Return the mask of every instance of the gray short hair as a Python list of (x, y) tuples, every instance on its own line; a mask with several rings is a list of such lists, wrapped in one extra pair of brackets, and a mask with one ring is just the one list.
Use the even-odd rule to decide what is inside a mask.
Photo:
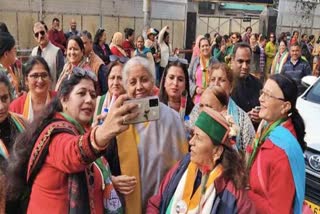
[(126, 89), (127, 83), (128, 74), (130, 71), (131, 67), (135, 66), (136, 65), (140, 65), (148, 72), (150, 76), (152, 81), (155, 82), (155, 68), (147, 59), (142, 57), (137, 56), (132, 58), (124, 65), (122, 76), (123, 78), (123, 84)]

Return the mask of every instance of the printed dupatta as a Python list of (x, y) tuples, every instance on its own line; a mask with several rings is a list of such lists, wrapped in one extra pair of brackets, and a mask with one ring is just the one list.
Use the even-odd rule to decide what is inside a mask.
[[(118, 195), (112, 184), (110, 168), (105, 158), (101, 157), (93, 162), (85, 171), (89, 171), (93, 164), (97, 168), (101, 176), (102, 180), (102, 184), (103, 196), (104, 212), (112, 214), (113, 213), (121, 214), (125, 212), (124, 211), (122, 204)], [(69, 190), (70, 200), (76, 200), (84, 197), (79, 197), (78, 192), (74, 191), (75, 187), (79, 186), (79, 173), (70, 175), (69, 180)], [(82, 135), (86, 132), (84, 128), (75, 120), (66, 114), (61, 112), (60, 114), (77, 128), (78, 132)], [(70, 207), (69, 214), (87, 213), (77, 207)], [(90, 196), (90, 188), (94, 189), (94, 181), (92, 185), (91, 185), (87, 177), (88, 191)], [(79, 200), (77, 204), (82, 204)], [(91, 174), (90, 173), (85, 174)]]
[(202, 72), (202, 88), (206, 89), (208, 85), (209, 79), (209, 68), (208, 70), (210, 63), (210, 58), (206, 59), (201, 54), (200, 56), (200, 65), (199, 65)]
[(275, 74), (280, 73), (281, 73), (283, 65), (286, 63), (287, 59), (289, 54), (288, 51), (286, 51), (282, 53), (284, 54), (280, 55), (279, 51), (276, 55), (275, 60), (276, 60), (275, 67)]
[[(72, 73), (72, 72), (73, 67), (76, 67), (69, 62), (67, 62), (64, 66), (62, 71), (58, 79), (56, 84), (55, 91), (58, 91), (60, 87), (61, 84), (65, 78), (67, 78), (68, 75)], [(77, 65), (76, 66), (82, 68), (90, 68), (87, 62), (86, 57), (83, 57), (79, 64)]]

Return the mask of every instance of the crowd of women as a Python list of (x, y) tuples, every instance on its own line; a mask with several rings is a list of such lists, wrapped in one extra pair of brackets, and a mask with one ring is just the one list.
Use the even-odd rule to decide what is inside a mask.
[[(249, 63), (235, 59), (235, 53), (247, 46), (240, 46), (238, 33), (231, 34), (232, 46), (225, 46), (227, 37), (216, 36), (214, 44), (204, 36), (198, 37), (190, 66), (187, 60), (172, 55), (169, 39), (169, 29), (166, 25), (160, 32), (152, 28), (148, 30), (146, 41), (143, 36), (138, 36), (134, 45), (134, 31), (126, 28), (125, 43), (121, 32), (114, 33), (110, 47), (106, 43), (106, 31), (98, 28), (93, 43), (93, 50), (109, 68), (105, 76), (108, 92), (99, 94), (97, 88), (100, 76), (93, 72), (85, 55), (85, 46), (80, 36), (72, 36), (68, 39), (66, 51), (66, 62), (53, 92), (51, 85), (52, 79), (47, 62), (40, 56), (30, 57), (23, 67), (22, 80), (24, 88), (20, 94), (14, 93), (11, 75), (16, 64), (15, 39), (8, 33), (0, 33), (0, 213), (194, 213), (301, 213), (303, 208), (305, 176), (303, 153), (306, 145), (304, 141), (304, 123), (295, 106), (298, 92), (296, 83), (288, 76), (281, 74), (273, 74), (266, 80), (259, 99), (261, 108), (259, 112), (261, 123), (256, 132), (247, 113), (240, 108), (230, 96), (237, 83), (237, 78), (232, 71), (233, 63)], [(127, 125), (140, 114), (138, 105), (126, 100), (146, 98), (152, 96), (159, 96), (159, 120)], [(251, 35), (245, 34), (251, 45), (246, 50), (253, 54), (250, 61), (254, 61), (255, 47)], [(280, 42), (279, 54), (272, 45), (268, 43), (273, 54), (270, 58), (284, 53)], [(276, 68), (282, 65), (271, 65), (272, 60), (267, 58), (268, 67)]]

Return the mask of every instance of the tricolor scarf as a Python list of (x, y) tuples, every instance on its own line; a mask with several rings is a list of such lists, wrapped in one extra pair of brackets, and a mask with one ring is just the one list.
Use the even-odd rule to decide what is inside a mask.
[[(25, 125), (22, 119), (14, 113), (9, 112), (9, 115), (8, 115), (13, 122), (18, 132), (21, 133), (25, 130)], [(8, 150), (5, 145), (3, 141), (0, 138), (0, 156), (3, 156), (6, 160), (9, 156), (9, 154)]]
[[(113, 186), (111, 179), (111, 172), (108, 164), (106, 160), (102, 157), (100, 157), (91, 164), (85, 171), (89, 171), (93, 164), (99, 171), (102, 179), (102, 189), (104, 193), (103, 195), (104, 213), (116, 214), (120, 214), (124, 212), (120, 199), (116, 191)], [(77, 200), (77, 204), (83, 204), (87, 202), (78, 201), (84, 198), (78, 195), (81, 191), (74, 191), (80, 188), (80, 180), (78, 172), (77, 174), (73, 174), (69, 176), (69, 192), (70, 202), (72, 203), (73, 200)], [(81, 135), (85, 134), (85, 129), (75, 120), (66, 114), (61, 112), (61, 114), (64, 118), (75, 126)], [(70, 209), (69, 213), (73, 213), (75, 214), (84, 212), (77, 207), (75, 208), (70, 205)], [(88, 182), (88, 191), (90, 196), (90, 188), (94, 189), (94, 180), (91, 184)]]
[[(182, 212), (180, 213), (197, 214), (201, 209), (201, 214), (208, 214), (211, 212), (214, 201), (216, 197), (216, 190), (214, 186), (214, 181), (222, 174), (223, 170), (222, 165), (218, 165), (210, 172), (209, 177), (206, 183), (205, 193), (202, 196), (201, 191), (201, 187), (199, 185), (192, 196), (194, 184), (197, 176), (198, 168), (194, 163), (190, 162), (186, 170), (180, 180), (173, 196), (171, 199), (169, 204), (166, 210), (166, 214), (176, 213), (178, 208), (179, 209), (186, 212)], [(185, 207), (181, 206), (182, 203)]]
[(275, 57), (276, 62), (275, 67), (275, 74), (280, 73), (281, 73), (283, 65), (285, 64), (288, 58), (289, 53), (287, 52), (289, 51), (286, 51), (282, 53), (282, 54), (281, 56), (279, 52), (278, 52)]
[(204, 56), (200, 55), (200, 68), (202, 72), (202, 86), (205, 90), (206, 89), (209, 81), (209, 73), (208, 75), (209, 70), (208, 70), (210, 62), (210, 58), (205, 58)]
[[(23, 117), (29, 121), (32, 121), (34, 118), (34, 114), (32, 106), (32, 95), (29, 91), (27, 94), (27, 95), (23, 108)], [(50, 94), (48, 91), (46, 100), (45, 105), (46, 105), (50, 102), (51, 98)]]

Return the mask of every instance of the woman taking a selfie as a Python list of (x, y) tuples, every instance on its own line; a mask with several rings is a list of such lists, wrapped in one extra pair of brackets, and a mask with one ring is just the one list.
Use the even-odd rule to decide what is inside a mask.
[[(97, 79), (94, 73), (75, 67), (69, 77), (63, 81), (57, 95), (42, 114), (32, 123), (30, 128), (17, 139), (17, 143), (9, 160), (8, 173), (8, 201), (16, 201), (15, 211), (10, 213), (47, 213), (108, 213), (112, 211), (121, 211), (121, 203), (111, 183), (107, 178), (106, 161), (101, 156), (113, 137), (128, 129), (128, 125), (121, 123), (125, 119), (130, 120), (137, 116), (135, 104), (123, 104), (128, 96), (120, 96), (109, 113), (102, 125), (90, 129), (91, 121), (94, 111), (96, 100), (95, 83)], [(24, 198), (24, 204), (16, 202)]]
[[(152, 102), (152, 107), (159, 110), (159, 119), (154, 121), (148, 121), (130, 125), (128, 130), (117, 136), (111, 144), (107, 148), (106, 157), (110, 166), (113, 177), (112, 181), (116, 189), (124, 197), (126, 208), (126, 213), (145, 213), (145, 209), (148, 198), (154, 194), (158, 189), (161, 179), (174, 163), (181, 159), (187, 151), (187, 147), (184, 128), (178, 114), (167, 106), (160, 102)], [(138, 101), (139, 105), (149, 104), (151, 100), (146, 98), (153, 94), (153, 88), (155, 83), (154, 72), (154, 68), (147, 59), (140, 57), (132, 57), (125, 65), (123, 71), (123, 81), (129, 97), (134, 101), (138, 98), (141, 99), (145, 98), (145, 102)], [(148, 112), (144, 112), (137, 116), (143, 118), (151, 116)], [(130, 122), (125, 119), (125, 123)]]

